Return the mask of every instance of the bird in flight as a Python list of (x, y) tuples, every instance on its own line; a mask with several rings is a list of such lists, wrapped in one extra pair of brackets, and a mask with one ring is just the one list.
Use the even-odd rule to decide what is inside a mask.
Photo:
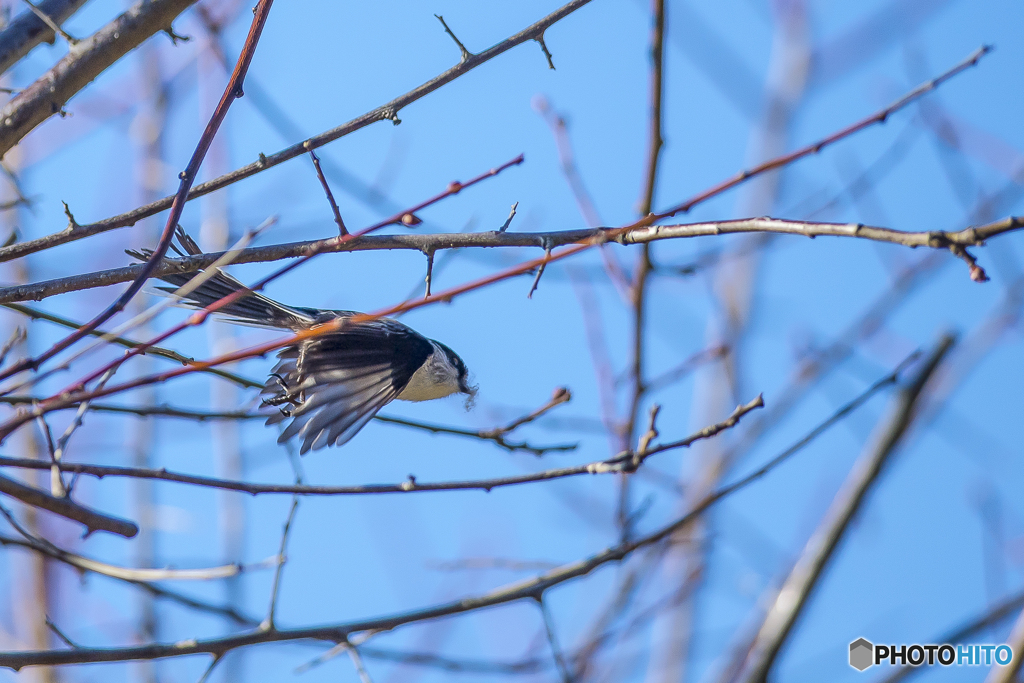
[[(470, 385), (465, 363), (450, 347), (428, 338), (395, 319), (381, 319), (344, 324), (339, 330), (306, 339), (282, 349), (261, 393), (263, 411), (270, 413), (267, 426), (291, 420), (278, 439), (279, 444), (297, 436), (301, 442), (300, 453), (345, 444), (383, 407), (395, 399), (416, 402), (441, 398), (457, 393), (475, 396), (476, 387)], [(289, 306), (250, 290), (238, 280), (219, 269), (208, 280), (183, 298), (181, 303), (196, 308), (205, 307), (237, 291), (249, 292), (218, 311), (227, 321), (246, 325), (300, 331), (341, 318), (350, 318), (358, 312)], [(177, 235), (182, 250), (174, 249), (181, 255), (202, 253), (197, 244), (179, 228)], [(164, 292), (172, 292), (189, 281), (194, 274), (167, 274), (160, 278), (175, 287), (159, 287)], [(151, 250), (127, 253), (142, 260), (150, 258)]]

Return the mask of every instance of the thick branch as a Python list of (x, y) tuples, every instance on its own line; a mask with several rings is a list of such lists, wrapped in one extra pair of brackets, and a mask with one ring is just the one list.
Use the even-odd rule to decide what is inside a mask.
[[(410, 250), (429, 252), (450, 249), (495, 247), (536, 247), (545, 240), (552, 248), (593, 240), (609, 239), (621, 244), (638, 244), (668, 239), (681, 239), (737, 233), (769, 233), (795, 235), (813, 238), (822, 236), (864, 239), (913, 247), (939, 248), (982, 246), (987, 239), (1024, 227), (1024, 217), (1008, 217), (979, 227), (971, 227), (958, 231), (905, 232), (888, 228), (849, 223), (824, 223), (763, 218), (644, 227), (625, 232), (618, 228), (600, 228), (533, 233), (498, 232), (423, 234), (368, 235), (342, 242), (334, 238), (248, 248), (239, 254), (234, 263), (266, 262), (306, 256), (313, 249), (320, 253), (377, 250)], [(17, 286), (0, 288), (0, 303), (38, 300), (59, 294), (131, 281), (142, 274), (143, 264), (129, 266)], [(178, 259), (166, 259), (153, 271), (153, 277), (198, 271), (209, 266), (224, 255), (221, 251)]]
[(11, 100), (0, 112), (0, 158), (33, 129), (48, 118), (62, 111), (68, 100), (86, 86), (102, 72), (155, 33), (170, 29), (173, 20), (182, 12), (193, 4), (196, 0), (142, 0), (91, 36), (74, 44), (67, 55), (45, 74)]
[[(16, 499), (27, 505), (46, 510), (55, 514), (80, 523), (87, 527), (89, 533), (99, 530), (116, 534), (129, 538), (134, 537), (139, 531), (138, 527), (132, 522), (102, 514), (73, 502), (68, 498), (60, 498), (52, 496), (45, 492), (0, 475), (0, 492)], [(40, 461), (33, 461), (44, 465), (48, 470), (51, 463)]]
[[(43, 42), (52, 44), (55, 39), (54, 31), (38, 16), (33, 11), (25, 11), (18, 16), (0, 32), (0, 73), (5, 72), (25, 56), (36, 46)], [(87, 0), (43, 0), (36, 5), (39, 10), (59, 25), (72, 16)]]

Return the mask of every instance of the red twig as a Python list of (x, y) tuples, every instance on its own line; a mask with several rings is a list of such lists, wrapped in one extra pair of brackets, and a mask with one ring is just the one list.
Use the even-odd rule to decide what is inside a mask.
[(986, 54), (991, 51), (993, 47), (985, 45), (978, 49), (962, 62), (938, 77), (922, 84), (885, 108), (874, 114), (817, 142), (785, 155), (770, 160), (751, 169), (745, 170), (733, 177), (655, 216), (658, 220), (673, 216), (681, 212), (687, 212), (697, 205), (758, 175), (780, 168), (804, 157), (819, 153), (823, 149), (859, 131), (878, 123), (884, 123), (888, 117), (939, 86), (943, 83), (976, 64)]

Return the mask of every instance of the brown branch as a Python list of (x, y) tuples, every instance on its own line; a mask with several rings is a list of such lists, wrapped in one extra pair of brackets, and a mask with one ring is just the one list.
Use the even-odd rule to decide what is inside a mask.
[[(672, 239), (686, 239), (736, 233), (768, 233), (810, 237), (846, 237), (901, 245), (913, 248), (924, 247), (943, 249), (954, 247), (983, 246), (988, 239), (1024, 228), (1024, 217), (1011, 216), (979, 227), (970, 227), (957, 231), (929, 231), (911, 232), (853, 223), (826, 223), (762, 218), (644, 227), (628, 230), (608, 227), (538, 233), (494, 232), (429, 234), (369, 235), (341, 243), (334, 238), (243, 249), (234, 262), (239, 264), (280, 260), (304, 256), (314, 249), (321, 253), (375, 250), (412, 250), (427, 252), (449, 249), (506, 247), (535, 247), (544, 239), (553, 248), (592, 240), (613, 242), (625, 245)], [(0, 303), (38, 300), (59, 294), (115, 284), (132, 280), (142, 272), (144, 266), (140, 264), (11, 287), (0, 287)], [(213, 252), (179, 259), (164, 259), (151, 276), (196, 272), (209, 266), (222, 256), (223, 252)]]
[[(52, 496), (45, 492), (0, 475), (0, 492), (16, 499), (27, 505), (48, 511), (59, 516), (78, 522), (87, 528), (87, 533), (98, 531), (105, 531), (129, 538), (134, 537), (139, 531), (138, 526), (132, 522), (100, 513), (78, 504), (68, 498)], [(51, 463), (42, 461), (32, 461), (45, 466), (44, 469), (50, 469)]]
[[(652, 0), (652, 23), (650, 49), (650, 81), (649, 126), (646, 169), (638, 211), (642, 218), (650, 216), (656, 188), (660, 152), (663, 145), (662, 128), (662, 98), (664, 82), (664, 50), (665, 0)], [(632, 383), (631, 397), (620, 435), (623, 444), (632, 444), (636, 436), (636, 425), (647, 388), (645, 373), (645, 326), (647, 311), (647, 292), (648, 279), (652, 271), (651, 246), (648, 241), (641, 246), (630, 289), (630, 300), (633, 310), (633, 331), (631, 349), (630, 376)], [(620, 477), (617, 510), (617, 520), (622, 540), (627, 540), (631, 534), (630, 475), (624, 472)], [(654, 432), (655, 411), (652, 415), (650, 432)]]
[[(374, 123), (387, 120), (398, 123), (398, 112), (420, 99), (484, 63), (525, 42), (539, 39), (548, 28), (592, 0), (572, 0), (554, 12), (518, 33), (482, 52), (474, 55), (430, 80), (391, 101), (348, 122), (271, 155), (263, 155), (256, 161), (229, 173), (192, 188), (188, 195), (189, 200), (205, 195), (297, 157)], [(0, 262), (111, 230), (128, 226), (171, 207), (174, 197), (167, 197), (125, 213), (85, 226), (72, 223), (63, 231), (0, 249)]]
[(651, 64), (650, 77), (649, 130), (644, 183), (638, 209), (640, 216), (646, 216), (651, 212), (657, 183), (659, 156), (664, 142), (662, 134), (662, 97), (664, 82), (664, 49), (665, 5), (664, 0), (653, 0), (651, 13), (653, 21), (651, 32), (650, 55)]
[(872, 445), (855, 464), (815, 532), (811, 537), (768, 611), (738, 680), (748, 683), (764, 683), (779, 652), (853, 518), (862, 507), (867, 495), (883, 468), (902, 441), (903, 437), (915, 416), (918, 399), (924, 387), (954, 343), (954, 337), (948, 336), (942, 338), (895, 400), (891, 413)]
[[(54, 32), (42, 19), (32, 12), (21, 13), (0, 32), (0, 73), (5, 72), (24, 57), (36, 46), (44, 42), (52, 44), (56, 37)], [(57, 24), (61, 24), (78, 10), (87, 0), (43, 0), (35, 6)]]
[[(259, 484), (183, 474), (160, 469), (68, 463), (62, 463), (62, 471), (75, 474), (84, 474), (99, 477), (112, 476), (162, 480), (205, 487), (242, 492), (254, 495), (268, 493), (310, 495), (354, 495), (459, 490), (482, 490), (488, 492), (496, 488), (587, 474), (597, 474), (633, 471), (650, 456), (677, 448), (688, 447), (694, 442), (712, 437), (736, 425), (744, 415), (764, 405), (759, 397), (746, 405), (738, 407), (726, 420), (707, 427), (681, 440), (657, 445), (640, 452), (624, 451), (609, 459), (571, 467), (552, 469), (530, 474), (482, 480), (421, 483), (411, 477), (404, 483), (354, 486), (319, 486), (288, 484)], [(49, 469), (50, 464), (43, 461), (0, 456), (0, 467), (15, 467), (27, 469)]]
[(146, 0), (136, 4), (88, 38), (78, 41), (73, 49), (45, 74), (23, 90), (0, 110), (0, 158), (4, 155), (40, 123), (62, 111), (67, 101), (90, 83), (102, 72), (155, 33), (169, 29), (174, 19), (196, 0)]

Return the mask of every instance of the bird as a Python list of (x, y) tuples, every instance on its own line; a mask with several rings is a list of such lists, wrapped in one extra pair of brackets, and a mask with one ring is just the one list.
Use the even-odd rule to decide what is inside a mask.
[[(307, 338), (282, 348), (261, 392), (261, 412), (269, 415), (266, 425), (274, 425), (290, 420), (281, 433), (277, 443), (284, 443), (296, 437), (300, 440), (300, 454), (330, 446), (341, 446), (353, 438), (380, 409), (394, 400), (421, 402), (465, 393), (468, 408), (479, 389), (471, 383), (466, 364), (449, 346), (424, 336), (395, 319), (381, 318), (343, 324), (338, 330)], [(231, 323), (297, 332), (340, 319), (350, 319), (359, 312), (290, 306), (253, 291), (219, 268), (204, 282), (178, 302), (186, 307), (203, 308), (235, 292), (244, 290), (246, 294), (217, 311), (220, 317)], [(191, 237), (179, 228), (176, 235), (180, 248), (171, 245), (180, 256), (203, 253)], [(167, 274), (159, 277), (174, 287), (156, 287), (165, 296), (188, 282), (195, 274)], [(126, 251), (137, 259), (146, 260), (152, 256), (152, 250)]]

